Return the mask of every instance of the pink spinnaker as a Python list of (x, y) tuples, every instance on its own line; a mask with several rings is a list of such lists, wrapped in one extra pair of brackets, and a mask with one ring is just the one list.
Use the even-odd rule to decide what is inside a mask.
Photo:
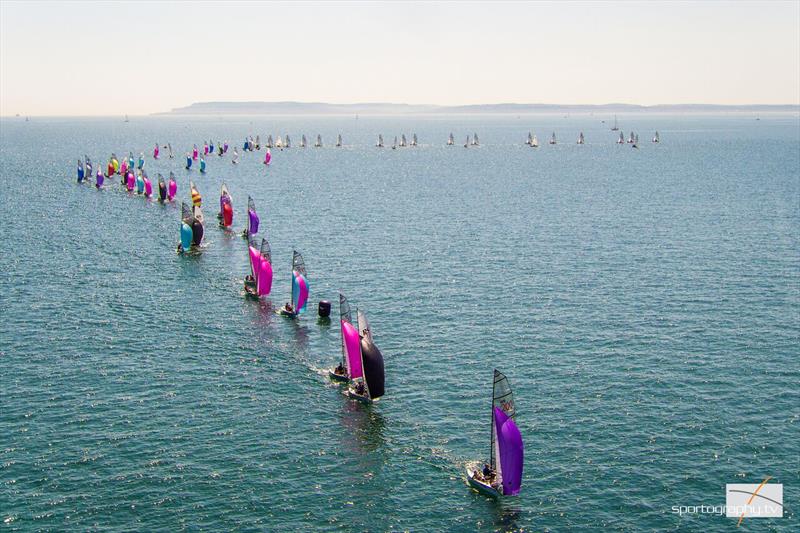
[(360, 346), (360, 338), (357, 330), (349, 321), (341, 320), (341, 329), (347, 355), (349, 376), (352, 380), (363, 376)]
[(261, 258), (260, 263), (260, 269), (257, 281), (257, 290), (258, 296), (264, 296), (270, 294), (273, 275), (271, 264), (267, 259)]

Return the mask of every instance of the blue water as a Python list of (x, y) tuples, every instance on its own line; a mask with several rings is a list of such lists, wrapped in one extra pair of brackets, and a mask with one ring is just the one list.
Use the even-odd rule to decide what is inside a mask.
[[(672, 505), (724, 505), (726, 483), (758, 483), (767, 475), (784, 484), (785, 519), (745, 519), (741, 530), (796, 531), (800, 481), (800, 121), (797, 116), (662, 116), (621, 117), (621, 128), (640, 132), (640, 150), (614, 144), (616, 136), (596, 117), (212, 118), (2, 119), (0, 132), (0, 518), (9, 530), (341, 530), (345, 531), (666, 530), (730, 531), (736, 520), (712, 515), (677, 516)], [(175, 170), (182, 200), (192, 178), (204, 196), (207, 244), (199, 256), (178, 256), (179, 208), (130, 195), (112, 177), (103, 191), (75, 184), (75, 160), (87, 153), (96, 165), (128, 151), (145, 152), (149, 175)], [(312, 310), (320, 299), (336, 300), (339, 289), (368, 314), (377, 343), (386, 357), (387, 395), (369, 408), (346, 399), (324, 374), (340, 354), (339, 327), (318, 322)], [(522, 494), (496, 502), (469, 490), (462, 478), (465, 464), (487, 458), (492, 371), (505, 371), (513, 387), (526, 456)], [(259, 305), (242, 297), (242, 278), (248, 271), (245, 241), (216, 227), (214, 212), (223, 179), (234, 196), (235, 228), (242, 229), (247, 195), (253, 196), (273, 249), (274, 294)], [(273, 151), (273, 164), (265, 169), (262, 153), (243, 154), (239, 165), (209, 156), (207, 175), (183, 170), (184, 152), (205, 137), (240, 145), (245, 135), (288, 134), (297, 146), (301, 133), (324, 135), (326, 147)], [(273, 314), (290, 296), (291, 250), (302, 251), (310, 274), (312, 311), (294, 323)], [(417, 132), (422, 146), (393, 151), (372, 146), (381, 131), (389, 144), (395, 134)], [(152, 160), (153, 143), (172, 142), (177, 158)], [(521, 144), (530, 129), (544, 144), (536, 151)], [(466, 150), (459, 144), (474, 130), (483, 145)], [(341, 130), (346, 148), (331, 146)], [(459, 146), (443, 146), (451, 130)], [(545, 144), (553, 130), (562, 143)], [(658, 128), (662, 144), (648, 142)], [(587, 145), (573, 143), (583, 129)]]

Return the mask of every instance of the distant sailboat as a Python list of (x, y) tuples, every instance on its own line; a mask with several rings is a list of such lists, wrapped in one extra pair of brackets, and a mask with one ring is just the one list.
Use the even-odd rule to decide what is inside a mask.
[(538, 138), (534, 133), (530, 146), (533, 148), (537, 148), (539, 147), (539, 143)]
[(399, 146), (402, 147), (406, 147), (407, 145), (406, 137), (405, 134), (401, 134), (401, 136)]
[(529, 130), (525, 144), (530, 146), (532, 143), (532, 134)]
[(659, 143), (660, 141), (660, 137), (658, 131), (656, 131), (654, 136), (652, 140), (653, 143)]
[(391, 149), (392, 148), (394, 151), (397, 147), (397, 136), (395, 136), (394, 139)]
[(265, 145), (268, 148), (273, 148), (274, 146), (272, 135), (268, 135), (267, 141)]
[(418, 141), (416, 133), (413, 133), (412, 135), (411, 146), (415, 147), (418, 146)]
[(342, 138), (341, 134), (338, 134), (336, 144), (335, 146), (338, 147), (342, 147)]
[(318, 134), (314, 145), (316, 147), (322, 147), (323, 145), (321, 134)]
[(275, 142), (275, 147), (280, 149), (283, 148), (283, 141), (280, 135), (279, 134)]
[(577, 144), (581, 145), (585, 144), (585, 141), (583, 132), (580, 132), (577, 142)]
[(289, 136), (288, 133), (285, 137), (284, 146), (286, 149), (291, 148), (291, 141)]
[(550, 139), (549, 144), (553, 145), (557, 144), (556, 136), (555, 132), (553, 132)]
[(617, 141), (617, 144), (625, 144), (624, 132), (620, 132), (619, 135), (619, 137)]
[(223, 181), (220, 192), (220, 210), (217, 216), (221, 227), (228, 228), (233, 224), (233, 215), (234, 214), (232, 205), (233, 201), (226, 184)]
[(449, 146), (453, 146), (454, 144), (454, 137), (452, 131), (449, 135), (447, 142), (448, 147)]
[(257, 299), (270, 294), (272, 285), (273, 273), (271, 262), (271, 249), (267, 239), (262, 239), (260, 246), (257, 246), (254, 238), (250, 237), (248, 240), (248, 250), (250, 259), (251, 275), (245, 278), (244, 286), (246, 294)]
[(129, 118), (127, 114), (126, 113), (124, 120), (125, 123), (128, 123), (129, 122)]
[(483, 493), (495, 497), (517, 495), (521, 487), (524, 459), (524, 443), (519, 430), (515, 423), (515, 406), (512, 392), (506, 376), (495, 369), (494, 373), (491, 412), (491, 424), (490, 455), (488, 465), (482, 470), (467, 468), (466, 476), (470, 486)]
[(473, 134), (472, 145), (474, 146), (478, 146), (480, 145), (477, 133), (475, 133)]
[(380, 135), (379, 133), (377, 143), (376, 142), (376, 147), (383, 148), (384, 146), (384, 141), (381, 133)]
[(301, 141), (300, 146), (301, 148), (305, 148), (307, 145), (307, 140), (305, 135), (304, 133), (301, 137)]
[(619, 129), (617, 120), (617, 116), (615, 113), (614, 118), (614, 125), (611, 129), (611, 131), (619, 131)]
[(631, 131), (629, 137), (627, 141), (628, 144), (633, 144), (634, 142), (634, 133), (635, 132)]
[(468, 148), (470, 144), (470, 137), (471, 136), (467, 135), (465, 142), (463, 146), (466, 148)]
[(242, 236), (246, 238), (250, 238), (258, 233), (260, 223), (260, 219), (256, 211), (256, 207), (254, 201), (252, 197), (248, 196), (248, 227), (243, 231)]

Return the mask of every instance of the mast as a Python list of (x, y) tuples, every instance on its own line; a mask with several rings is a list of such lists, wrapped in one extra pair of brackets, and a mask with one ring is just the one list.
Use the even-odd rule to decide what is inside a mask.
[(493, 380), (493, 396), (491, 410), (491, 434), (490, 465), (493, 470), (499, 473), (497, 467), (497, 457), (495, 456), (496, 434), (494, 419), (494, 407), (498, 408), (506, 414), (510, 419), (515, 419), (515, 409), (512, 391), (505, 375), (495, 369)]

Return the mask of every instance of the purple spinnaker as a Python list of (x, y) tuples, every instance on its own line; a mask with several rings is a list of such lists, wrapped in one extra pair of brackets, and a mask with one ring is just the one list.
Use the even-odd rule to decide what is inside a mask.
[(494, 414), (500, 465), (501, 465), (503, 495), (516, 495), (520, 492), (524, 456), (524, 447), (521, 435), (513, 420), (500, 409), (495, 406)]
[(257, 234), (260, 220), (258, 216), (254, 210), (248, 210), (249, 222), (249, 228), (248, 233), (251, 235)]

